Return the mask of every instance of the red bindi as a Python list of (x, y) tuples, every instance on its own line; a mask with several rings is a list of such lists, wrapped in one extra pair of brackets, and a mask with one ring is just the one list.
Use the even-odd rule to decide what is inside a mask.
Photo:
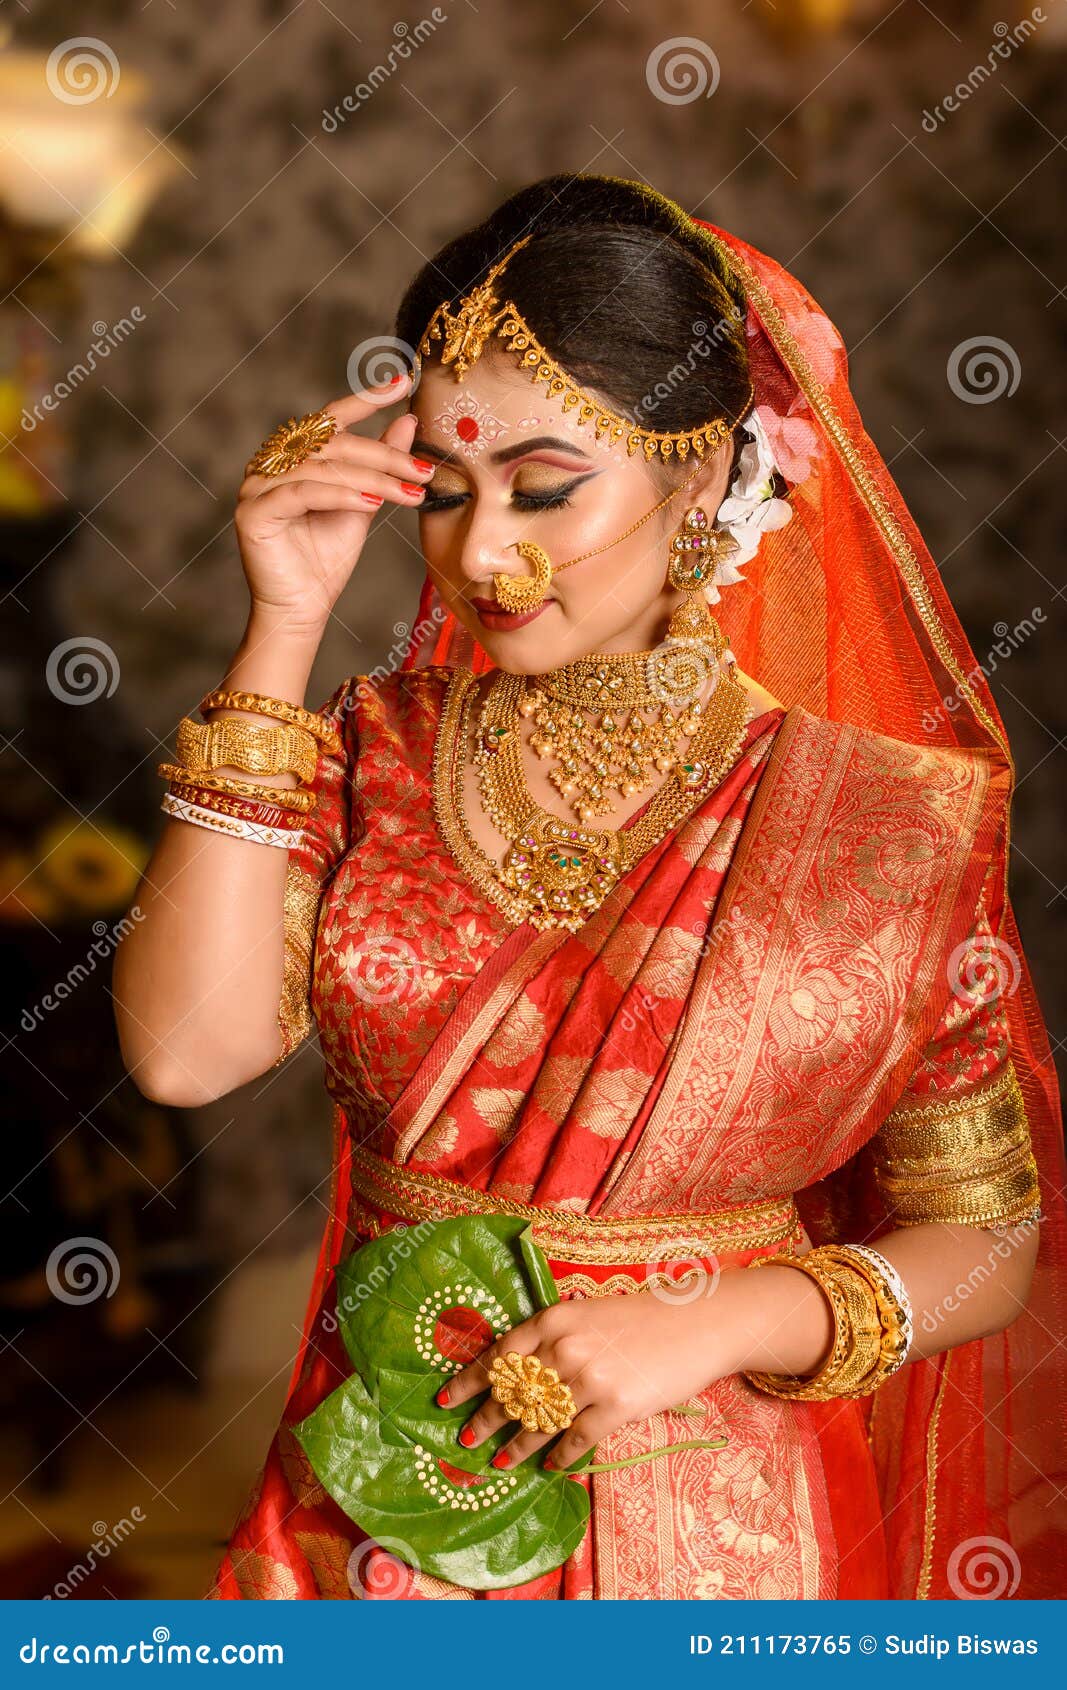
[(469, 442), (478, 438), (480, 431), (477, 421), (472, 417), (460, 417), (457, 421), (455, 427), (457, 435), (463, 440)]

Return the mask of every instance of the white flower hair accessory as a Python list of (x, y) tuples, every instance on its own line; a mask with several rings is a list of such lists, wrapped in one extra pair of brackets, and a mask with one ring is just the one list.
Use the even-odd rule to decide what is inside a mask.
[(704, 593), (709, 603), (718, 603), (721, 596), (717, 588), (742, 581), (741, 567), (755, 556), (764, 533), (782, 528), (792, 519), (793, 511), (788, 501), (774, 495), (776, 463), (763, 425), (754, 408), (739, 426), (752, 437), (740, 451), (736, 476), (716, 515), (716, 526), (736, 540), (737, 549), (718, 563), (714, 580)]

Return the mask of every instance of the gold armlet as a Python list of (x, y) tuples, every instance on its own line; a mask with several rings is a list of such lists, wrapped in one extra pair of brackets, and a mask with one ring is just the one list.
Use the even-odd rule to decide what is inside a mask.
[(1022, 1092), (1010, 1058), (993, 1081), (960, 1099), (935, 1098), (895, 1110), (886, 1119), (875, 1138), (877, 1182), (895, 1224), (903, 1226), (933, 1222), (981, 1225), (1012, 1222), (1034, 1215), (1040, 1208), (1040, 1187)]

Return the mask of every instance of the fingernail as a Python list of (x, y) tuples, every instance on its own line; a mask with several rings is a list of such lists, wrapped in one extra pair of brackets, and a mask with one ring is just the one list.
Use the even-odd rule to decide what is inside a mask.
[(465, 1425), (458, 1433), (458, 1442), (465, 1447), (469, 1448), (475, 1443), (475, 1432), (469, 1425)]
[(401, 371), (394, 374), (385, 385), (390, 386), (394, 386), (406, 379), (407, 371)]
[(438, 1405), (444, 1407), (448, 1406), (449, 1395), (447, 1386), (442, 1386), (436, 1394), (436, 1401)]
[(508, 1450), (502, 1449), (495, 1454), (490, 1463), (494, 1468), (501, 1469), (505, 1469), (511, 1465), (511, 1458)]
[(423, 494), (425, 489), (420, 485), (402, 481), (400, 484), (403, 490), (410, 495)]
[(411, 461), (417, 469), (423, 472), (432, 471), (435, 467), (432, 462), (413, 457)]
[(362, 491), (361, 496), (367, 501), (377, 505), (383, 503), (383, 496), (370, 492)]

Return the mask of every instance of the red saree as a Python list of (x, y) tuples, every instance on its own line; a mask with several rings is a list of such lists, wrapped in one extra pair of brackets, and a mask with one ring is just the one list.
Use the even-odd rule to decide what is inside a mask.
[[(850, 404), (841, 343), (797, 281), (742, 243), (717, 230), (748, 291), (753, 378), (798, 519), (771, 535), (721, 610), (741, 665), (789, 703), (752, 721), (738, 761), (713, 794), (638, 863), (577, 934), (513, 928), (466, 873), (462, 842), (445, 838), (433, 812), (434, 753), (453, 755), (458, 699), (484, 658), (426, 588), (410, 662), (398, 676), (346, 680), (325, 706), (344, 734), (344, 757), (319, 759), (319, 805), (289, 871), (284, 1025), (289, 1049), (317, 1021), (335, 1111), (330, 1212), (282, 1422), (208, 1594), (216, 1598), (472, 1597), (414, 1570), (369, 1539), (327, 1497), (289, 1430), (349, 1373), (333, 1314), (333, 1268), (362, 1238), (420, 1215), (499, 1207), (530, 1214), (565, 1296), (628, 1293), (662, 1268), (691, 1263), (709, 1275), (822, 1238), (875, 1239), (892, 1224), (883, 1198), (900, 1127), (924, 1110), (989, 1145), (1008, 1086), (1020, 1085), (1043, 1194), (1041, 1249), (1031, 1302), (1006, 1331), (906, 1367), (871, 1400), (825, 1404), (781, 1401), (729, 1377), (691, 1399), (689, 1415), (661, 1414), (601, 1441), (599, 1462), (726, 1430), (724, 1451), (684, 1451), (591, 1477), (592, 1524), (579, 1550), (553, 1575), (492, 1597), (932, 1597), (964, 1595), (974, 1543), (1004, 1562), (1012, 1596), (1062, 1596), (1063, 1480), (1065, 1181), (1053, 1067), (1004, 889), (1011, 766), (994, 706), (910, 518)], [(960, 1151), (957, 1194), (976, 1203), (984, 1184)], [(1010, 1221), (1026, 1210), (1020, 1202), (974, 1212), (983, 1225)]]

